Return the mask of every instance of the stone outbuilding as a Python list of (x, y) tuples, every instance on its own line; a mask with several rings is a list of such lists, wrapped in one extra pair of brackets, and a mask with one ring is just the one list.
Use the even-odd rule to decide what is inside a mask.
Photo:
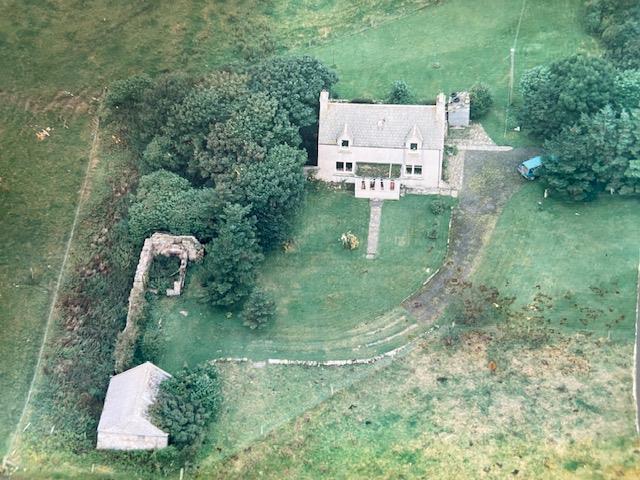
[(146, 362), (111, 378), (98, 427), (97, 442), (97, 449), (128, 450), (137, 450), (165, 448), (168, 444), (168, 434), (151, 423), (147, 412), (149, 407), (155, 400), (161, 382), (172, 376), (150, 362)]

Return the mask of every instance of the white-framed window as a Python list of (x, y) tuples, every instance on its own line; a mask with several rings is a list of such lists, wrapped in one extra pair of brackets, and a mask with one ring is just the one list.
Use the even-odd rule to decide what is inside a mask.
[(410, 150), (413, 151), (417, 151), (418, 149), (418, 143), (416, 142), (411, 142), (410, 145)]
[(353, 162), (336, 161), (336, 171), (341, 172), (353, 172)]
[(344, 149), (345, 149), (349, 148), (350, 144), (349, 140), (347, 139), (342, 139), (340, 143), (340, 147)]
[(408, 164), (406, 165), (405, 166), (405, 174), (411, 176), (422, 176), (422, 165), (414, 165)]

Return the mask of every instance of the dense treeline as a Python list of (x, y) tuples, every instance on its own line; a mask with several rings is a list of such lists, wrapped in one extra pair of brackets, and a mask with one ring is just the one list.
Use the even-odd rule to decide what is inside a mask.
[(543, 141), (546, 154), (541, 172), (545, 181), (552, 190), (575, 200), (593, 199), (600, 192), (623, 195), (640, 194), (640, 69), (639, 35), (628, 34), (640, 27), (640, 6), (635, 1), (619, 0), (592, 0), (587, 3), (585, 22), (588, 30), (601, 38), (605, 53), (602, 58), (580, 55), (576, 55), (533, 68), (522, 75), (520, 86), (522, 101), (520, 120), (524, 128)]
[(216, 258), (205, 263), (209, 275), (205, 282), (212, 304), (228, 306), (241, 304), (252, 292), (256, 268), (264, 251), (272, 249), (286, 241), (304, 192), (303, 166), (307, 160), (300, 133), (317, 122), (318, 97), (321, 90), (330, 88), (338, 79), (334, 73), (312, 57), (291, 57), (273, 59), (234, 71), (217, 71), (197, 80), (180, 74), (165, 74), (154, 80), (144, 74), (115, 82), (110, 88), (106, 100), (109, 120), (120, 128), (120, 140), (135, 152), (142, 175), (139, 188), (129, 213), (129, 231), (134, 241), (139, 242), (154, 231), (162, 230), (177, 234), (192, 234), (208, 244), (207, 249)]

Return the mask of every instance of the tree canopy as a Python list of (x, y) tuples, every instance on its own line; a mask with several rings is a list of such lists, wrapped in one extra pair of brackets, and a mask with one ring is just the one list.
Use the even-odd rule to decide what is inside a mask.
[(593, 114), (615, 100), (615, 68), (608, 62), (600, 58), (577, 55), (556, 61), (547, 66), (536, 67), (524, 73), (521, 80), (520, 89), (524, 101), (519, 115), (523, 126), (536, 136), (544, 139), (551, 137), (565, 127), (572, 125), (579, 120), (582, 114)]

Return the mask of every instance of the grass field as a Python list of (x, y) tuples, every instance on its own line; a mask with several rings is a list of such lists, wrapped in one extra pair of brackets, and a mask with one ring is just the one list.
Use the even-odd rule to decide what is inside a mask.
[[(0, 108), (0, 242), (0, 328), (2, 332), (0, 340), (0, 452), (4, 451), (10, 433), (18, 419), (33, 371), (52, 294), (58, 275), (88, 156), (89, 134), (87, 122), (83, 117), (68, 121), (68, 128), (64, 128), (58, 117), (50, 113), (32, 113), (5, 103)], [(35, 132), (46, 127), (52, 127), (51, 136), (42, 142), (36, 139)]]
[(448, 0), (409, 16), (360, 33), (330, 41), (302, 50), (335, 67), (341, 79), (337, 86), (338, 95), (345, 98), (365, 97), (384, 98), (394, 80), (404, 79), (420, 98), (433, 100), (438, 91), (451, 92), (468, 88), (478, 80), (490, 85), (496, 104), (482, 124), (496, 143), (517, 145), (530, 144), (530, 140), (522, 134), (511, 131), (505, 136), (505, 112), (508, 96), (509, 70), (509, 49), (515, 45), (517, 34), (515, 82), (525, 69), (580, 51), (591, 52), (598, 50), (596, 42), (583, 31), (580, 21), (581, 0), (523, 2), (525, 6), (520, 22), (523, 1), (508, 0), (487, 0), (472, 2), (461, 0)]
[[(210, 308), (201, 302), (196, 278), (188, 285), (184, 296), (178, 299), (163, 298), (157, 302), (152, 316), (161, 323), (167, 339), (166, 349), (160, 364), (171, 371), (185, 363), (192, 365), (212, 358), (232, 356), (263, 360), (267, 358), (310, 359), (337, 359), (364, 358), (396, 348), (420, 330), (400, 306), (400, 302), (417, 288), (441, 264), (446, 248), (449, 212), (436, 217), (428, 207), (438, 197), (406, 196), (398, 202), (388, 201), (383, 206), (378, 257), (374, 260), (365, 259), (369, 213), (369, 201), (354, 198), (352, 193), (323, 191), (309, 193), (295, 233), (295, 250), (290, 253), (277, 252), (269, 256), (260, 269), (259, 284), (273, 294), (277, 302), (278, 312), (274, 322), (261, 330), (252, 331), (245, 327), (235, 313), (227, 315), (227, 310)], [(345, 250), (339, 243), (340, 234), (350, 230), (360, 238), (361, 246), (355, 251)], [(427, 233), (437, 223), (437, 240), (427, 239)]]
[(591, 203), (569, 203), (551, 198), (544, 199), (542, 188), (538, 183), (525, 185), (512, 199), (500, 217), (497, 227), (474, 280), (497, 287), (504, 295), (516, 297), (516, 304), (527, 305), (539, 291), (550, 296), (552, 307), (547, 313), (553, 325), (571, 332), (580, 331), (619, 340), (634, 339), (635, 297), (637, 270), (640, 253), (640, 200), (603, 197)]
[[(615, 343), (598, 342), (579, 336), (554, 336), (547, 346), (537, 349), (513, 348), (505, 337), (495, 333), (468, 333), (457, 348), (446, 348), (434, 339), (424, 342), (418, 350), (376, 373), (274, 432), (267, 438), (224, 462), (202, 467), (197, 478), (432, 478), (636, 478), (640, 471), (637, 460), (631, 380), (632, 346)], [(486, 366), (492, 358), (487, 351), (498, 348), (512, 360), (492, 374)]]

